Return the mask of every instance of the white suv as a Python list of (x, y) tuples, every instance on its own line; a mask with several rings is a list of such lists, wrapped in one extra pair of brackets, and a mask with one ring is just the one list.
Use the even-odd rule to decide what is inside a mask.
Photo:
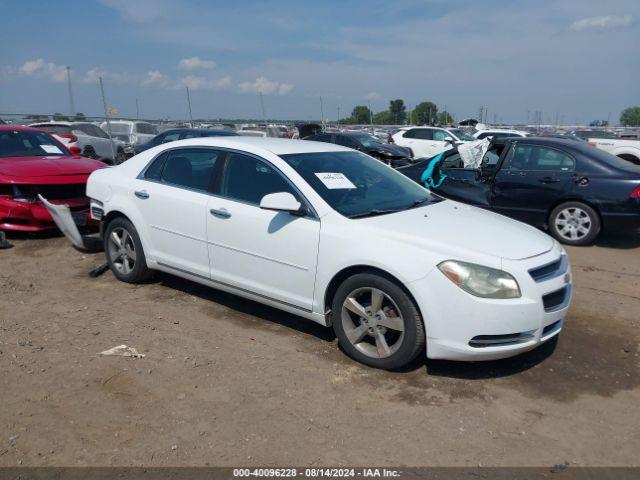
[(414, 154), (414, 158), (430, 158), (455, 146), (466, 142), (475, 141), (476, 139), (459, 129), (455, 128), (425, 127), (404, 127), (400, 129), (389, 138), (389, 142), (401, 146), (410, 148)]
[(127, 283), (141, 282), (156, 269), (285, 310), (334, 329), (342, 349), (353, 358), (376, 368), (399, 369), (418, 355), (457, 360), (483, 360), (508, 357), (532, 349), (560, 333), (571, 300), (571, 276), (565, 251), (555, 240), (535, 228), (491, 212), (437, 197), (390, 167), (363, 153), (334, 144), (297, 140), (232, 136), (188, 139), (164, 144), (140, 153), (120, 166), (93, 172), (86, 184), (93, 218), (101, 220), (106, 258), (114, 276)]
[[(159, 133), (154, 125), (147, 122), (138, 121), (114, 120), (109, 122), (110, 124), (112, 137), (118, 139), (135, 147), (141, 145), (154, 138)], [(101, 125), (102, 129), (107, 130), (108, 128), (107, 122), (103, 122)]]

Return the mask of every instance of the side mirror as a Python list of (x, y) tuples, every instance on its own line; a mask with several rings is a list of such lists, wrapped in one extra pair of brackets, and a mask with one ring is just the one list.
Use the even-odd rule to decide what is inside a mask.
[(451, 143), (453, 144), (455, 142), (453, 138), (449, 136), (448, 136), (444, 138), (444, 142), (447, 143)]
[(305, 213), (302, 205), (290, 192), (276, 192), (278, 193), (267, 194), (261, 199), (260, 206), (261, 209), (287, 212), (292, 214), (296, 214), (300, 215)]

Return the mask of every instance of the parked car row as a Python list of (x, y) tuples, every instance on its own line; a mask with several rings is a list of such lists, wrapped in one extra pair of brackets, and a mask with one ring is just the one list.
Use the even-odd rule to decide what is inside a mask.
[[(356, 360), (378, 368), (399, 369), (419, 355), (452, 360), (486, 360), (508, 357), (534, 348), (560, 334), (572, 295), (572, 278), (567, 255), (558, 241), (579, 246), (595, 240), (602, 229), (640, 227), (640, 169), (581, 141), (527, 136), (524, 132), (493, 130), (472, 136), (457, 128), (403, 127), (391, 134), (391, 145), (364, 131), (328, 131), (312, 127), (304, 140), (251, 137), (224, 130), (179, 128), (152, 135), (134, 122), (111, 122), (111, 131), (136, 149), (137, 155), (114, 167), (73, 154), (62, 141), (40, 129), (2, 125), (0, 134), (0, 229), (35, 231), (52, 228), (56, 220), (66, 233), (85, 225), (99, 226), (107, 263), (117, 279), (137, 284), (159, 270), (285, 310), (334, 329), (342, 350)], [(477, 163), (469, 164), (469, 151), (483, 149)], [(61, 205), (69, 206), (68, 217), (50, 214)], [(72, 124), (69, 132), (58, 130), (53, 135), (75, 135)], [(39, 194), (53, 205), (42, 204)], [(546, 228), (557, 241), (540, 230)]]

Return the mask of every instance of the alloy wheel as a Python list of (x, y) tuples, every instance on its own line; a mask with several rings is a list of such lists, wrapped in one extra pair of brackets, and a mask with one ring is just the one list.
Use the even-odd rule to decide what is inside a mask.
[(114, 228), (109, 236), (108, 249), (109, 257), (114, 267), (120, 272), (126, 275), (130, 273), (135, 266), (136, 258), (136, 251), (132, 236), (127, 230), (121, 227)]
[(365, 287), (356, 289), (348, 295), (343, 303), (341, 314), (342, 327), (350, 343), (359, 351), (368, 357), (380, 359), (389, 357), (398, 351), (404, 338), (405, 325), (400, 310), (392, 298), (381, 290), (376, 288)]
[(588, 235), (592, 227), (592, 221), (587, 212), (580, 208), (576, 207), (570, 207), (560, 211), (556, 217), (555, 222), (556, 229), (559, 235), (565, 239), (572, 241), (579, 240)]

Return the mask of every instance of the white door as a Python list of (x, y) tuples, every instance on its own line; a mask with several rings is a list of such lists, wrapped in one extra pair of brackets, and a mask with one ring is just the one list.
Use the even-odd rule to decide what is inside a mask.
[(433, 129), (427, 128), (415, 128), (404, 134), (410, 133), (411, 144), (410, 147), (413, 150), (415, 158), (427, 158), (433, 156), (440, 152), (434, 153), (436, 145), (434, 145), (433, 138)]
[(444, 130), (440, 130), (434, 129), (432, 131), (433, 137), (432, 141), (430, 145), (432, 154), (434, 156), (440, 153), (452, 148), (452, 142), (445, 141), (446, 138), (453, 139), (453, 136)]
[(147, 224), (150, 243), (150, 254), (163, 266), (209, 278), (209, 256), (206, 236), (209, 194), (214, 165), (221, 152), (212, 149), (200, 148), (170, 150), (161, 156), (145, 171), (144, 178), (135, 180), (134, 194), (136, 203)]
[(264, 210), (259, 207), (260, 201), (265, 194), (287, 191), (302, 200), (300, 195), (289, 183), (280, 172), (268, 163), (251, 156), (231, 152), (227, 157), (220, 184), (219, 195), (211, 197), (208, 204), (207, 231), (212, 280), (240, 288), (267, 298), (308, 310), (312, 309), (320, 227), (319, 219), (308, 216), (299, 216), (284, 212)]

